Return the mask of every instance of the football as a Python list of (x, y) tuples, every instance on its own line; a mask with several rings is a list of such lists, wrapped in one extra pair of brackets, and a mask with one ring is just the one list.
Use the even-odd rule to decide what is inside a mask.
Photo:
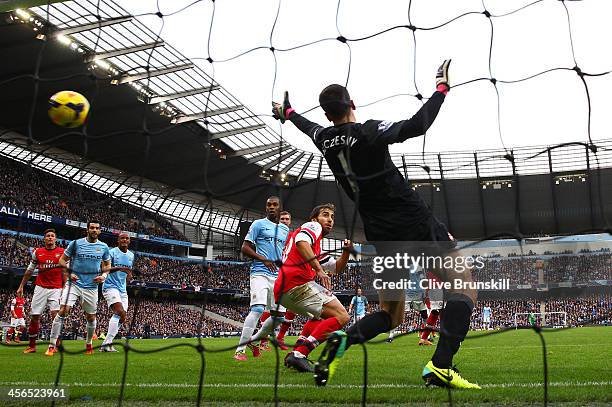
[(48, 114), (52, 122), (61, 127), (74, 128), (83, 125), (87, 118), (90, 107), (88, 100), (84, 96), (77, 92), (67, 90), (55, 93), (49, 100), (49, 105)]

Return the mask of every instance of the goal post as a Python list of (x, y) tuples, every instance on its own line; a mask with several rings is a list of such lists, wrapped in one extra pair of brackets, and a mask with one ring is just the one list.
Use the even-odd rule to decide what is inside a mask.
[(553, 311), (549, 312), (540, 312), (534, 313), (526, 312), (514, 313), (514, 324), (516, 329), (520, 326), (528, 326), (530, 325), (542, 327), (556, 328), (561, 327), (567, 327), (567, 312), (563, 311)]

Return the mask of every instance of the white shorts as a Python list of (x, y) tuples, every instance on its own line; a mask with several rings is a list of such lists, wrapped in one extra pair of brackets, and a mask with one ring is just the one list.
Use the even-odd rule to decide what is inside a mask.
[(114, 288), (103, 289), (103, 295), (110, 309), (113, 304), (120, 302), (122, 303), (124, 311), (128, 311), (128, 297), (127, 293), (123, 293), (118, 290)]
[(430, 301), (430, 310), (442, 310), (444, 307), (444, 301)]
[(73, 284), (68, 283), (63, 289), (60, 304), (70, 306), (68, 307), (73, 307), (78, 298), (80, 300), (84, 312), (88, 314), (95, 314), (97, 310), (98, 294), (98, 289), (85, 289)]
[(490, 317), (484, 317), (483, 315), (483, 323), (490, 323)]
[(355, 319), (356, 321), (360, 321), (364, 316), (365, 318), (365, 314), (356, 314)]
[(62, 290), (61, 288), (45, 288), (37, 285), (35, 287), (31, 305), (31, 315), (41, 315), (45, 310), (48, 305), (50, 311), (55, 311), (59, 310), (60, 306), (60, 302)]
[(11, 321), (10, 326), (14, 328), (17, 327), (21, 326), (25, 326), (25, 322), (24, 318), (11, 318)]
[(420, 312), (421, 311), (427, 310), (427, 307), (424, 301), (407, 301), (405, 305), (405, 309), (408, 310), (412, 310)]
[(276, 311), (278, 306), (278, 312), (286, 312), (286, 308), (282, 305), (276, 305), (274, 297), (274, 286), (276, 278), (271, 276), (263, 275), (252, 275), (250, 278), (250, 306), (259, 305), (264, 305), (267, 311), (271, 310)]
[(319, 318), (324, 305), (332, 301), (337, 298), (328, 290), (314, 281), (309, 282), (295, 287), (282, 295), (281, 303), (287, 308), (298, 314), (317, 319)]

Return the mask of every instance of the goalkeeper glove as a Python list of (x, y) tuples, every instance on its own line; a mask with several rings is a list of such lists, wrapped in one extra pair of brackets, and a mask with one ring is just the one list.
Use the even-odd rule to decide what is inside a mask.
[(284, 99), (282, 105), (276, 102), (272, 102), (272, 112), (273, 116), (276, 120), (280, 120), (283, 124), (287, 119), (288, 121), (290, 114), (295, 111), (291, 106), (289, 100), (288, 93), (286, 90), (284, 93)]
[(436, 76), (436, 89), (441, 92), (445, 94), (450, 90), (449, 71), (449, 67), (452, 59), (448, 59), (443, 62), (438, 69)]

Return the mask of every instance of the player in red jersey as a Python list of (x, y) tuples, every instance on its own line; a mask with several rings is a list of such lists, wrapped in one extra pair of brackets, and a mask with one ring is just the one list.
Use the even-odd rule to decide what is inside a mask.
[(33, 251), (31, 261), (25, 272), (20, 285), (17, 291), (17, 296), (23, 296), (23, 292), (25, 285), (32, 275), (34, 270), (38, 268), (38, 274), (35, 281), (35, 288), (32, 300), (30, 325), (28, 329), (29, 341), (29, 346), (25, 349), (23, 353), (32, 353), (36, 352), (36, 341), (38, 337), (40, 316), (48, 305), (52, 321), (54, 319), (60, 307), (60, 299), (62, 290), (67, 278), (63, 268), (59, 266), (59, 260), (64, 253), (64, 249), (56, 246), (56, 233), (54, 229), (47, 229), (44, 233), (44, 247), (38, 248)]
[[(342, 254), (337, 260), (326, 254), (321, 255), (321, 240), (333, 230), (335, 206), (331, 204), (323, 204), (314, 208), (310, 216), (310, 222), (305, 223), (288, 238), (283, 253), (283, 263), (274, 287), (275, 301), (299, 314), (311, 318), (304, 326), (293, 352), (288, 353), (284, 364), (302, 372), (313, 372), (312, 367), (308, 364), (307, 356), (317, 345), (325, 341), (330, 333), (340, 329), (348, 323), (350, 318), (345, 308), (331, 292), (331, 281), (328, 273), (338, 273), (345, 269), (350, 253), (351, 241), (345, 240)], [(317, 277), (322, 285), (315, 282)]]
[(6, 344), (10, 343), (12, 337), (14, 337), (14, 342), (20, 343), (20, 338), (25, 328), (24, 314), (24, 310), (25, 300), (22, 295), (17, 295), (11, 302), (11, 324), (6, 337)]

